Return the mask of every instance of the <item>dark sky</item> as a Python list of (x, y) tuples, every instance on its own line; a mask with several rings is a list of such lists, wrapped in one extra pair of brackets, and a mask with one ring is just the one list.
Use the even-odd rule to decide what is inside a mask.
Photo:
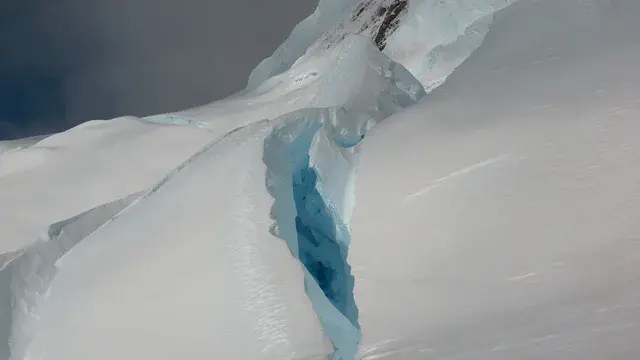
[(0, 0), (0, 140), (64, 130), (80, 122), (92, 119), (106, 119), (127, 114), (140, 116), (183, 109), (216, 100), (242, 89), (245, 85), (250, 71), (286, 38), (295, 24), (311, 13), (318, 0)]

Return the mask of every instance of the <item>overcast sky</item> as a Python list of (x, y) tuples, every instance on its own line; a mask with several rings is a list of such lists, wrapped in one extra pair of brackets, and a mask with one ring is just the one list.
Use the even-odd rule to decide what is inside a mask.
[(0, 139), (28, 136), (62, 130), (89, 119), (106, 119), (127, 114), (141, 116), (187, 108), (222, 98), (243, 88), (251, 70), (286, 38), (295, 24), (310, 14), (317, 4), (317, 0), (30, 0), (0, 0)]

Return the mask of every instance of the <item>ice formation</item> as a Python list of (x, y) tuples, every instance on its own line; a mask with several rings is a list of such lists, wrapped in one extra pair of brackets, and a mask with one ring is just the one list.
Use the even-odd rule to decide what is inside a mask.
[[(267, 166), (267, 189), (275, 200), (271, 213), (275, 220), (272, 232), (285, 240), (293, 255), (301, 261), (305, 275), (305, 287), (326, 334), (334, 346), (333, 360), (355, 359), (361, 337), (357, 306), (353, 295), (354, 281), (347, 259), (350, 240), (348, 224), (353, 204), (353, 179), (356, 153), (354, 147), (366, 136), (366, 131), (389, 115), (420, 100), (425, 93), (419, 82), (402, 67), (379, 53), (368, 39), (355, 35), (345, 40), (348, 50), (339, 57), (336, 68), (342, 70), (325, 79), (317, 98), (330, 103), (342, 103), (341, 107), (321, 108), (308, 108), (285, 115), (275, 120), (276, 128), (264, 143), (264, 161)], [(346, 71), (350, 74), (349, 80), (343, 81)], [(371, 67), (376, 69), (372, 76)]]

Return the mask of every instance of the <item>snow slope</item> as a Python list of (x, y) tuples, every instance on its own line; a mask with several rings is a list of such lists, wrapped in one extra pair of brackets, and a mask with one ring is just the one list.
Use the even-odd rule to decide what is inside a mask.
[[(204, 357), (281, 359), (297, 355), (302, 359), (324, 354), (322, 332), (304, 296), (301, 274), (286, 248), (268, 233), (270, 197), (266, 192), (255, 192), (264, 185), (264, 169), (261, 165), (262, 138), (271, 130), (266, 121), (238, 131), (211, 145), (149, 194), (98, 232), (83, 241), (58, 263), (58, 272), (52, 283), (48, 300), (36, 309), (41, 323), (34, 333), (26, 334), (31, 340), (25, 357), (56, 359), (118, 359)], [(212, 181), (224, 187), (224, 191), (210, 191)]]
[(43, 139), (0, 144), (0, 360), (152, 359), (199, 358), (268, 359), (541, 359), (637, 358), (637, 247), (640, 173), (634, 168), (640, 153), (634, 144), (640, 82), (634, 67), (640, 57), (637, 21), (640, 5), (633, 0), (522, 0), (492, 16), (511, 1), (471, 1), (323, 0), (314, 14), (297, 26), (288, 40), (252, 73), (247, 90), (227, 99), (193, 109), (141, 119), (128, 117), (105, 121), (93, 121)]
[(386, 120), (363, 143), (356, 181), (356, 208), (351, 222), (352, 242), (349, 260), (356, 278), (355, 291), (363, 334), (363, 358), (406, 359), (633, 359), (640, 355), (640, 290), (637, 285), (640, 274), (640, 169), (640, 145), (637, 140), (640, 129), (640, 76), (636, 68), (640, 60), (639, 22), (640, 2), (629, 0), (602, 1), (542, 0), (522, 1), (499, 13), (484, 44), (440, 87), (421, 104)]

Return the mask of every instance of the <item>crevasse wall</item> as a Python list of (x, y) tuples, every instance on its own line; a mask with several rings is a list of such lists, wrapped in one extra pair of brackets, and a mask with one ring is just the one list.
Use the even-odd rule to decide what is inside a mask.
[(354, 202), (353, 183), (358, 144), (372, 126), (397, 111), (418, 102), (425, 94), (421, 85), (408, 71), (379, 52), (368, 39), (356, 36), (345, 40), (344, 52), (333, 59), (335, 72), (326, 76), (317, 94), (316, 103), (341, 105), (335, 106), (306, 108), (274, 119), (274, 130), (264, 141), (263, 160), (267, 167), (266, 180), (267, 190), (274, 199), (271, 215), (275, 222), (271, 231), (286, 242), (292, 254), (299, 260), (305, 275), (304, 286), (327, 336), (334, 346), (333, 360), (355, 360), (361, 336), (357, 306), (354, 296), (354, 280), (348, 261), (348, 252), (350, 241), (349, 221)]
[(318, 175), (310, 163), (309, 151), (317, 135), (323, 132), (323, 120), (327, 114), (327, 109), (317, 108), (309, 108), (288, 115), (283, 125), (277, 126), (273, 133), (264, 140), (264, 161), (268, 168), (266, 180), (268, 191), (274, 198), (272, 213), (276, 221), (274, 233), (285, 240), (294, 256), (300, 260), (305, 277), (304, 286), (327, 336), (334, 346), (334, 359), (351, 359), (355, 357), (360, 337), (359, 325), (357, 321), (357, 309), (353, 295), (354, 280), (347, 262), (349, 239), (348, 229), (335, 205), (318, 191)]

